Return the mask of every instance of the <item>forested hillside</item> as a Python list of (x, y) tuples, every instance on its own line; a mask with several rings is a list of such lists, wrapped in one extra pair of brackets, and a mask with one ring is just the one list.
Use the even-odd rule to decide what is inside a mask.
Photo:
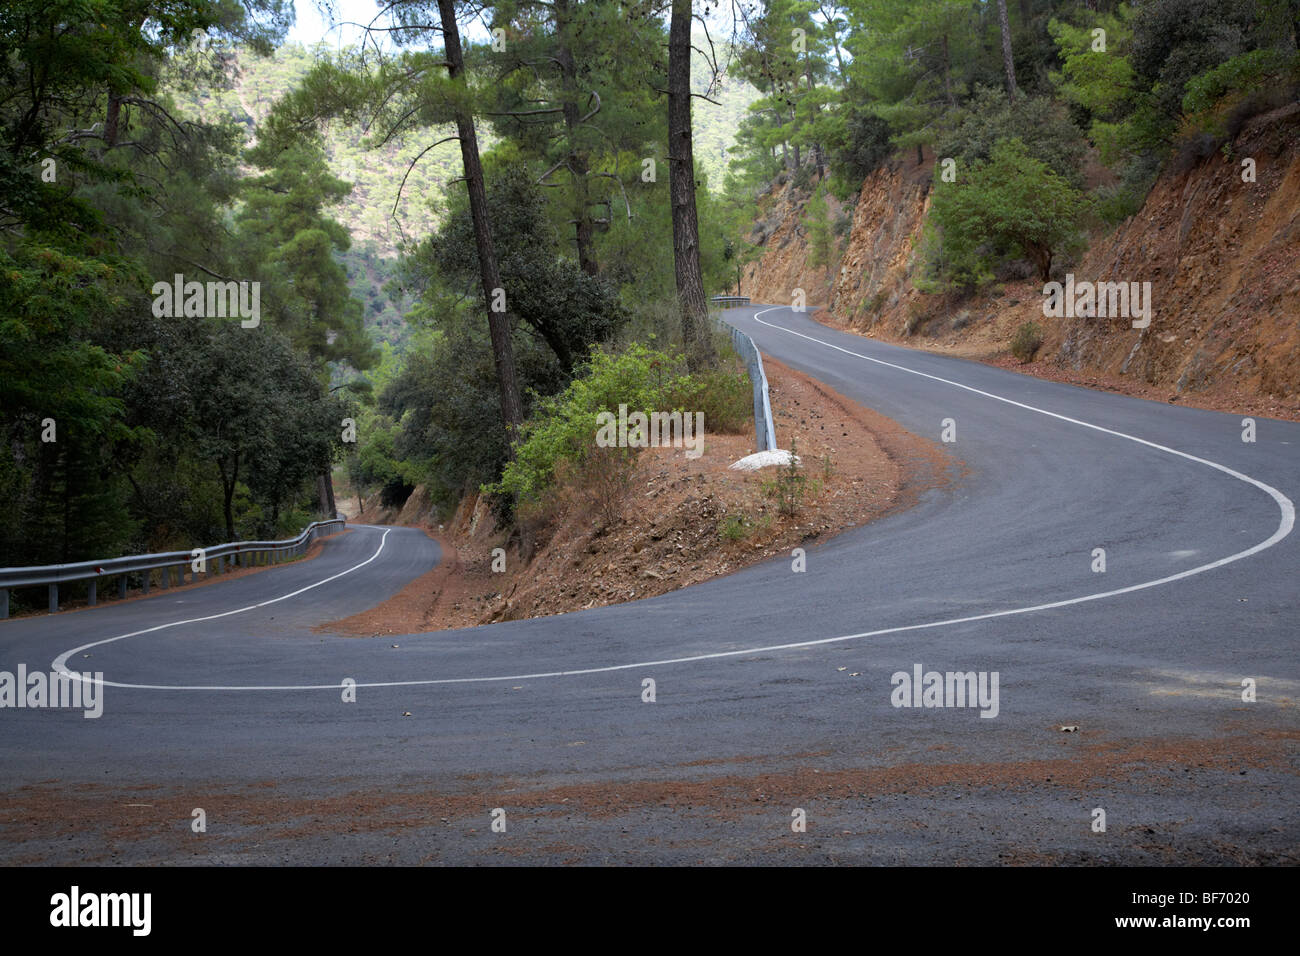
[[(1297, 179), (1300, 174), (1300, 65), (1295, 48), (1300, 5), (1293, 0), (1141, 0), (1137, 2), (997, 2), (861, 0), (836, 4), (768, 2), (750, 34), (755, 84), (769, 94), (741, 130), (735, 179), (755, 187), (743, 289), (762, 301), (789, 302), (796, 289), (838, 321), (872, 335), (951, 348), (973, 356), (1047, 362), (1039, 371), (1117, 376), (1177, 398), (1197, 394), (1226, 408), (1234, 394), (1282, 414), (1300, 398), (1300, 313), (1294, 302), (1300, 263)], [(792, 55), (784, 38), (791, 28), (808, 31), (807, 55)], [(1055, 309), (1045, 302), (1054, 282), (1070, 301)]]
[[(447, 1), (391, 4), (376, 24), (387, 42), (343, 50), (282, 45), (290, 9), (282, 2), (11, 1), (0, 14), (5, 73), (0, 126), (0, 404), (7, 451), (0, 459), (0, 565), (47, 563), (290, 533), (333, 507), (330, 473), (353, 494), (399, 502), (421, 485), (439, 514), (482, 492), (525, 551), (564, 488), (623, 495), (637, 449), (593, 447), (590, 422), (610, 408), (704, 410), (717, 428), (746, 429), (748, 383), (709, 332), (705, 296), (743, 281), (785, 300), (852, 304), (853, 322), (898, 321), (901, 335), (978, 320), (1014, 282), (1041, 286), (1081, 267), (1090, 242), (1131, 224), (1160, 177), (1225, 161), (1243, 187), (1277, 189), (1294, 154), (1284, 135), (1255, 156), (1234, 152), (1244, 128), (1296, 101), (1298, 0), (769, 0), (734, 4), (725, 35), (705, 34), (688, 0), (509, 0), (484, 4), (471, 40), (460, 34), (470, 8)], [(1294, 222), (1273, 209), (1268, 274), (1280, 290), (1294, 273)], [(1136, 238), (1112, 278), (1127, 283), (1149, 280)], [(1205, 234), (1197, 255), (1212, 257), (1225, 237)], [(1018, 330), (1031, 357), (1043, 329)], [(1295, 295), (1268, 298), (1282, 314)]]
[[(404, 349), (411, 331), (403, 317), (409, 301), (395, 288), (383, 291), (395, 274), (401, 244), (427, 235), (441, 219), (445, 186), (460, 175), (459, 150), (452, 141), (428, 147), (418, 141), (397, 137), (375, 149), (368, 147), (367, 132), (360, 124), (331, 123), (322, 128), (321, 144), (330, 170), (353, 188), (331, 208), (331, 214), (348, 229), (354, 247), (338, 253), (353, 291), (365, 308), (365, 323), (377, 340)], [(178, 112), (188, 118), (210, 122), (233, 118), (250, 142), (278, 99), (300, 83), (319, 56), (329, 55), (326, 46), (312, 52), (299, 44), (284, 44), (265, 56), (237, 46), (230, 51), (222, 83), (175, 90)], [(692, 68), (693, 89), (713, 101), (698, 104), (693, 116), (697, 166), (711, 190), (721, 190), (736, 129), (757, 93), (748, 83), (725, 74), (735, 55), (729, 45), (720, 44), (708, 54), (705, 34), (697, 33)], [(486, 129), (482, 144), (489, 146), (494, 136)]]
[[(0, 565), (38, 564), (288, 534), (333, 508), (330, 472), (342, 464), (355, 487), (400, 496), (417, 482), (429, 485), (440, 502), (499, 479), (536, 413), (579, 386), (598, 359), (636, 346), (634, 366), (679, 400), (743, 410), (743, 379), (722, 366), (704, 327), (703, 289), (721, 290), (731, 269), (733, 212), (702, 186), (720, 185), (727, 144), (753, 91), (725, 75), (729, 38), (691, 40), (689, 12), (678, 11), (679, 38), (670, 57), (668, 3), (489, 4), (497, 41), (461, 41), (455, 4), (393, 4), (384, 34), (396, 41), (364, 52), (282, 45), (292, 8), (279, 0), (232, 5), (193, 0), (162, 6), (130, 0), (97, 0), (93, 5), (17, 2), (0, 14), (5, 75), (0, 261), (0, 396), (7, 452), (0, 460)], [(699, 163), (683, 166), (666, 148), (672, 97), (692, 110)], [(690, 189), (689, 249), (675, 264), (673, 234), (688, 210), (669, 201), (670, 179)], [(543, 453), (525, 481), (541, 495), (557, 463)], [(530, 501), (502, 490), (499, 512), (506, 521)]]

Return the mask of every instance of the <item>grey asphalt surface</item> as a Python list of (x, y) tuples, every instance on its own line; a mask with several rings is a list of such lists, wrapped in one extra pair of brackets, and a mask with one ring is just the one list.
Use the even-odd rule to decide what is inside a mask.
[[(1141, 585), (1228, 558), (1270, 540), (1288, 519), (1268, 491), (1203, 463), (1033, 410), (1065, 416), (1217, 463), (1300, 499), (1300, 424), (1257, 418), (1257, 442), (1243, 444), (1241, 418), (1067, 386), (829, 330), (788, 309), (756, 306), (727, 313), (768, 354), (938, 443), (943, 418), (956, 420), (956, 442), (943, 446), (965, 469), (909, 510), (809, 547), (805, 574), (782, 558), (656, 599), (457, 632), (360, 639), (312, 633), (311, 626), (369, 609), (438, 562), (438, 546), (417, 530), (359, 526), (327, 540), (319, 558), (184, 592), (69, 614), (0, 623), (0, 671), (48, 669), (60, 654), (120, 635), (260, 604), (337, 575), (337, 579), (276, 603), (75, 650), (67, 665), (127, 685), (300, 688), (258, 690), (105, 688), (102, 718), (55, 710), (0, 709), (0, 863), (1293, 863), (1299, 861), (1300, 534), (1292, 532), (1260, 553), (1182, 579), (1080, 603), (947, 625), (938, 622), (1044, 605)], [(984, 720), (974, 708), (893, 708), (891, 674), (923, 668), (1000, 673), (999, 716)], [(208, 833), (191, 833), (188, 807), (208, 809)], [(807, 810), (807, 833), (790, 831), (793, 808)], [(1241, 701), (1241, 679), (1257, 680), (1258, 701)], [(492, 833), (489, 813), (506, 810), (507, 832)], [(1091, 831), (1093, 808), (1107, 810), (1107, 832)], [(357, 680), (357, 702), (343, 703), (339, 684)], [(1096, 547), (1106, 548), (1107, 572), (1091, 571)], [(655, 680), (656, 702), (642, 702), (643, 679)], [(769, 648), (885, 630), (812, 646)]]

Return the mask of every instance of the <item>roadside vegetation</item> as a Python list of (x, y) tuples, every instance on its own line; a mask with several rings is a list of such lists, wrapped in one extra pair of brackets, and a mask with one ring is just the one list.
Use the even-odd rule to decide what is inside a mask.
[[(919, 287), (955, 301), (1005, 280), (1056, 275), (1077, 257), (1083, 231), (1121, 222), (1140, 205), (1158, 170), (1224, 151), (1248, 118), (1295, 100), (1300, 77), (1294, 0), (998, 0), (768, 0), (747, 4), (726, 36), (693, 32), (690, 2), (507, 0), (482, 5), (483, 20), (505, 43), (462, 34), (452, 2), (391, 4), (379, 22), (392, 45), (284, 47), (289, 8), (278, 0), (183, 0), (142, 13), (124, 0), (78, 5), (10, 0), (0, 21), (6, 76), (0, 111), (0, 389), (0, 565), (43, 564), (290, 534), (335, 508), (332, 479), (352, 498), (398, 504), (423, 485), (439, 515), (489, 488), (502, 524), (535, 519), (556, 483), (590, 487), (595, 508), (619, 495), (634, 448), (596, 446), (594, 418), (602, 411), (703, 412), (708, 432), (751, 428), (748, 389), (737, 362), (712, 334), (705, 296), (732, 288), (772, 232), (759, 203), (775, 186), (803, 197), (798, 224), (815, 267), (835, 276), (862, 182), (884, 164), (936, 160)], [(257, 316), (212, 311), (203, 298), (159, 293), (175, 281), (258, 290)], [(811, 474), (777, 477), (773, 499), (792, 509)], [(907, 321), (919, 333), (941, 310), (921, 304)], [(1041, 339), (1024, 330), (1016, 353), (1031, 359)]]
[[(748, 20), (737, 69), (762, 93), (738, 131), (725, 197), (756, 227), (739, 241), (739, 257), (749, 260), (777, 226), (765, 214), (777, 195), (802, 209), (797, 233), (806, 240), (808, 266), (834, 262), (843, 244), (837, 231), (825, 228), (824, 207), (828, 193), (846, 204), (847, 217), (867, 177), (885, 165), (904, 169), (933, 162), (930, 207), (912, 283), (927, 298), (906, 316), (906, 334), (931, 333), (933, 320), (959, 314), (970, 297), (1012, 280), (1058, 278), (1080, 259), (1088, 236), (1113, 228), (1138, 211), (1161, 169), (1183, 169), (1218, 152), (1230, 154), (1232, 140), (1250, 118), (1296, 101), (1300, 93), (1300, 7), (1292, 0), (1010, 0), (975, 4), (960, 0), (766, 0)], [(803, 32), (803, 49), (792, 49), (791, 30)], [(884, 294), (866, 310), (880, 311)]]

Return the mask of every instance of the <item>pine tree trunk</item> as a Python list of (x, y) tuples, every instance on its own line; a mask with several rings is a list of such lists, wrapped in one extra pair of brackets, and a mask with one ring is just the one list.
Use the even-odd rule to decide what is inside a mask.
[(717, 360), (708, 326), (707, 305), (705, 299), (700, 261), (699, 234), (696, 204), (691, 117), (690, 63), (691, 51), (690, 33), (692, 14), (691, 0), (673, 0), (669, 41), (668, 91), (668, 114), (670, 189), (676, 287), (682, 315), (683, 338), (691, 371), (717, 366)]
[(568, 0), (554, 0), (555, 8), (557, 44), (556, 57), (560, 69), (563, 117), (568, 137), (568, 165), (571, 177), (572, 195), (572, 213), (574, 221), (578, 260), (582, 272), (595, 276), (599, 271), (594, 252), (594, 229), (588, 206), (588, 163), (586, 155), (577, 150), (576, 138), (578, 134), (579, 110), (576, 62), (568, 45), (567, 34), (570, 20)]
[[(503, 289), (488, 215), (484, 181), (473, 120), (467, 112), (458, 108), (455, 116), (480, 267), (480, 276), (488, 312), (489, 327), (500, 393), (501, 412), (512, 454), (515, 440), (522, 422), (522, 404), (518, 388), (511, 339), (511, 316), (509, 310), (498, 312), (492, 309), (497, 289)], [(464, 64), (453, 0), (437, 0), (444, 36), (450, 78), (454, 81), (464, 76)]]
[(232, 461), (231, 473), (227, 475), (224, 461), (218, 462), (223, 491), (223, 513), (226, 526), (227, 542), (233, 542), (235, 538), (235, 532), (233, 516), (233, 496), (237, 482), (239, 467), (239, 457), (237, 453)]
[(956, 107), (956, 102), (952, 91), (951, 80), (951, 67), (949, 49), (948, 35), (944, 33), (941, 39), (942, 77), (946, 101), (949, 107)]
[[(797, 172), (802, 162), (800, 146), (793, 140), (791, 144), (793, 160), (793, 169)], [(790, 114), (791, 125), (793, 126), (795, 122), (795, 112), (793, 107), (791, 107)]]
[(1009, 98), (1013, 103), (1016, 99), (1017, 89), (1011, 43), (1011, 38), (1006, 0), (998, 0), (998, 11), (1001, 34), (1002, 51)]
[(105, 122), (104, 143), (110, 148), (116, 145), (119, 134), (121, 96), (110, 92), (108, 99)]

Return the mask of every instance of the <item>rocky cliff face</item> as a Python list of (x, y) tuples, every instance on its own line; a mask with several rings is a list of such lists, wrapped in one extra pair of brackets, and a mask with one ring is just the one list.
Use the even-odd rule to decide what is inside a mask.
[(833, 316), (861, 330), (881, 326), (884, 333), (904, 334), (908, 303), (918, 295), (911, 284), (925, 218), (928, 210), (934, 158), (927, 153), (922, 164), (915, 163), (909, 150), (906, 160), (897, 160), (871, 174), (864, 183), (855, 205), (853, 224), (835, 281), (831, 305)]
[[(830, 306), (837, 256), (824, 265), (809, 265), (810, 254), (809, 239), (803, 220), (811, 189), (799, 190), (789, 182), (775, 186), (760, 202), (760, 218), (755, 222), (750, 238), (764, 247), (763, 258), (744, 267), (739, 293), (748, 296), (755, 303), (790, 304), (796, 288), (804, 290), (806, 304), (811, 308)], [(833, 221), (846, 214), (846, 209), (832, 196), (828, 196), (828, 220)]]
[[(849, 235), (841, 243), (834, 278), (815, 287), (815, 271), (803, 265), (808, 243), (798, 232), (803, 203), (786, 187), (770, 199), (760, 228), (766, 237), (764, 258), (750, 267), (746, 292), (755, 302), (788, 303), (792, 287), (807, 288), (809, 305), (823, 305), (822, 317), (873, 336), (984, 358), (1006, 357), (1009, 340), (1022, 322), (1037, 322), (1045, 335), (1038, 366), (1121, 377), (1177, 395), (1217, 391), (1294, 402), (1300, 398), (1300, 104), (1293, 104), (1249, 121), (1234, 140), (1231, 157), (1218, 153), (1182, 171), (1171, 169), (1159, 178), (1139, 213), (1116, 229), (1095, 232), (1083, 257), (1054, 271), (1073, 273), (1077, 281), (1150, 282), (1153, 310), (1149, 328), (1134, 329), (1129, 318), (1045, 318), (1043, 287), (1035, 278), (1002, 282), (972, 298), (923, 294), (914, 287), (923, 225), (927, 212), (933, 160), (898, 159), (869, 176), (858, 195)], [(1254, 159), (1255, 182), (1242, 181), (1242, 159)]]
[[(1133, 330), (1130, 322), (1082, 319), (1060, 320), (1047, 340), (1058, 360), (1075, 368), (1094, 367), (1193, 392), (1219, 384), (1248, 392), (1285, 398), (1300, 395), (1300, 103), (1253, 119), (1237, 137), (1231, 158), (1217, 154), (1182, 174), (1164, 174), (1156, 184), (1140, 212), (1104, 241), (1094, 244), (1075, 272), (1083, 278), (1152, 282), (1153, 311), (1150, 328)], [(1243, 159), (1254, 159), (1256, 182), (1243, 182)]]

